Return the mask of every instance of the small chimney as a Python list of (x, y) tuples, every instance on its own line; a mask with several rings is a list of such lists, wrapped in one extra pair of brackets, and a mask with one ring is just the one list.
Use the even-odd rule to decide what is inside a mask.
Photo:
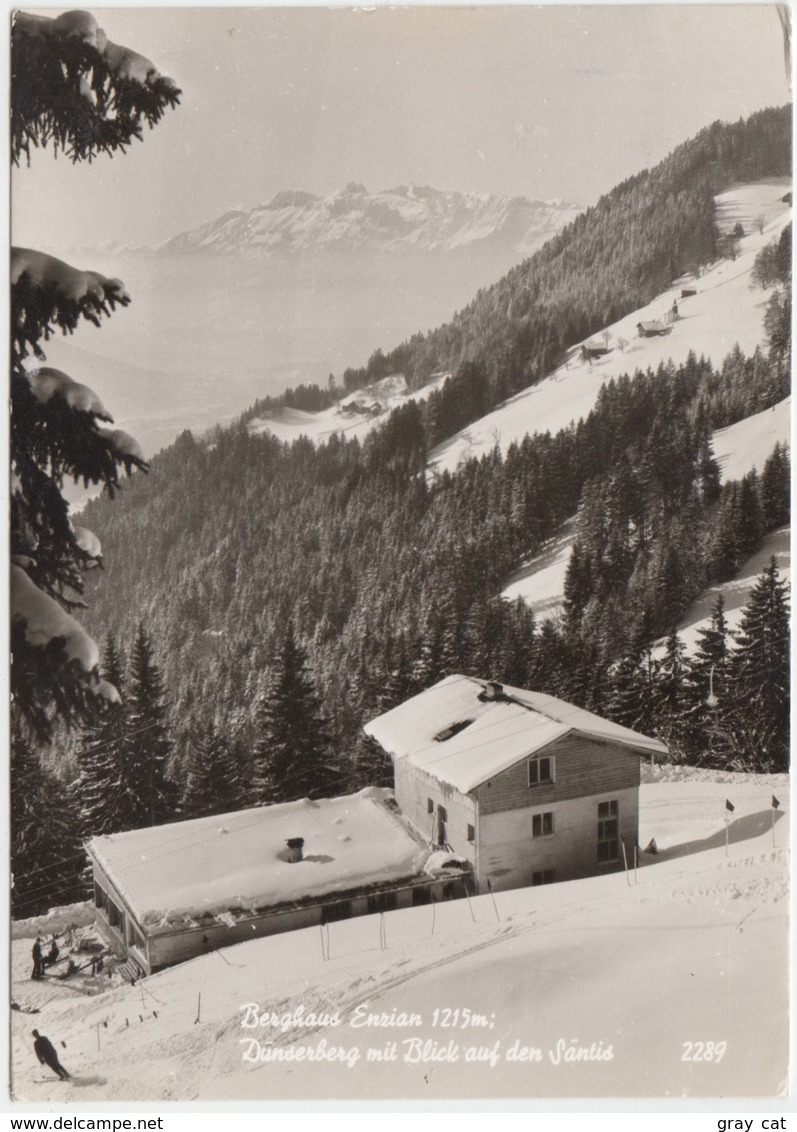
[(488, 681), (478, 698), (484, 702), (492, 702), (503, 698), (503, 686), (499, 683), (495, 681)]
[(286, 840), (286, 844), (288, 849), (288, 853), (287, 860), (291, 863), (301, 862), (303, 858), (303, 851), (304, 839), (300, 837), (296, 838), (291, 838)]

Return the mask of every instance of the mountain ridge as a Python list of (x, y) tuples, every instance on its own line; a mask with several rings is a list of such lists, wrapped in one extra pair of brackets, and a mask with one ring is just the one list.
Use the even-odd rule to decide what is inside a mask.
[(558, 200), (551, 202), (473, 192), (442, 191), (412, 183), (370, 193), (361, 183), (349, 182), (343, 189), (321, 196), (300, 190), (279, 190), (272, 198), (250, 209), (233, 208), (205, 223), (174, 236), (148, 250), (156, 254), (273, 254), (354, 249), (393, 253), (404, 251), (446, 253), (462, 248), (498, 243), (513, 246), (520, 257), (531, 253), (582, 211), (579, 206)]

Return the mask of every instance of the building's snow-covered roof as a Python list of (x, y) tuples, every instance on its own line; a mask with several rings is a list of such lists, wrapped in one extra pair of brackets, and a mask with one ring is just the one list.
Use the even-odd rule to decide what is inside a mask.
[[(494, 699), (483, 698), (486, 682), (454, 674), (367, 724), (363, 729), (394, 757), (400, 758), (465, 793), (571, 732), (589, 739), (620, 744), (633, 752), (666, 754), (666, 747), (660, 742), (554, 697), (503, 685), (501, 695)], [(447, 729), (454, 729), (450, 737), (444, 738)]]
[[(252, 809), (93, 838), (87, 845), (140, 922), (155, 930), (202, 916), (246, 912), (278, 904), (321, 897), (362, 887), (411, 879), (422, 874), (430, 852), (385, 804), (392, 792), (372, 787), (353, 795), (314, 801), (306, 800)], [(287, 839), (304, 838), (304, 859), (291, 864), (287, 859)]]

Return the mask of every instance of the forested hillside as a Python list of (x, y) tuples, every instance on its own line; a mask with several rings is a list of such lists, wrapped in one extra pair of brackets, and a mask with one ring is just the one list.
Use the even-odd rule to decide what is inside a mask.
[[(338, 744), (349, 760), (359, 746), (358, 729), (368, 716), (453, 670), (499, 674), (511, 684), (540, 688), (595, 707), (605, 703), (612, 663), (630, 647), (640, 649), (675, 624), (691, 599), (709, 582), (729, 577), (764, 532), (782, 524), (788, 513), (788, 454), (778, 452), (759, 476), (721, 486), (708, 441), (710, 429), (758, 410), (780, 399), (787, 388), (762, 353), (748, 360), (736, 352), (719, 372), (700, 360), (608, 385), (587, 420), (557, 435), (532, 438), (429, 483), (422, 474), (420, 410), (412, 403), (364, 446), (334, 439), (318, 448), (303, 440), (288, 446), (239, 428), (219, 432), (211, 446), (185, 435), (153, 464), (151, 476), (132, 481), (106, 523), (103, 504), (92, 505), (86, 521), (101, 534), (109, 564), (90, 595), (92, 625), (111, 627), (124, 646), (141, 618), (148, 624), (158, 647), (184, 743), (211, 720), (229, 736), (243, 728), (248, 748), (255, 737), (255, 707), (268, 689), (269, 673), (289, 624), (306, 650)], [(577, 509), (581, 500), (579, 551), (568, 576), (568, 619), (561, 633), (548, 625), (538, 634), (525, 606), (507, 604), (498, 596), (507, 574)]]
[[(366, 720), (451, 672), (460, 671), (554, 694), (666, 740), (675, 759), (736, 769), (783, 770), (788, 766), (788, 597), (774, 564), (759, 578), (736, 640), (729, 638), (720, 603), (695, 655), (688, 660), (672, 628), (698, 591), (731, 575), (767, 533), (789, 520), (789, 453), (779, 446), (761, 472), (723, 484), (711, 448), (711, 432), (780, 402), (790, 385), (790, 231), (760, 259), (758, 281), (772, 287), (763, 346), (748, 358), (738, 348), (719, 366), (697, 357), (608, 383), (587, 419), (464, 463), (455, 473), (428, 474), (425, 456), (441, 434), (486, 411), (498, 393), (539, 377), (563, 346), (671, 283), (674, 275), (718, 254), (712, 192), (732, 178), (788, 170), (788, 112), (766, 112), (734, 127), (715, 126), (673, 154), (658, 170), (627, 182), (459, 316), (452, 326), (409, 345), (400, 360), (418, 381), (425, 367), (459, 361), (456, 375), (439, 395), (400, 407), (366, 441), (282, 442), (240, 424), (199, 440), (187, 432), (126, 485), (111, 509), (102, 499), (87, 506), (83, 520), (101, 539), (106, 565), (87, 589), (86, 623), (100, 640), (125, 703), (43, 756), (73, 793), (77, 837), (147, 823), (146, 806), (178, 816), (321, 793), (344, 792), (390, 776), (360, 730)], [(578, 539), (567, 577), (565, 618), (537, 626), (526, 605), (500, 597), (508, 575), (578, 511)], [(118, 803), (135, 774), (132, 762), (155, 766), (157, 794), (127, 810)], [(34, 886), (18, 896), (23, 914), (54, 893)], [(664, 656), (655, 660), (650, 645), (661, 635), (669, 638)], [(45, 775), (32, 789), (44, 801), (53, 786)]]

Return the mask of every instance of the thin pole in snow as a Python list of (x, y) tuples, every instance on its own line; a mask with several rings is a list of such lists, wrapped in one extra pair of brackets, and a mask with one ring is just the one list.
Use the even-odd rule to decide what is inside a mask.
[(493, 905), (497, 920), (500, 921), (500, 917), (495, 899), (493, 892), (492, 884), (490, 879), (488, 876), (487, 881), (488, 889), (490, 893), (492, 900)]
[(380, 948), (383, 950), (387, 950), (386, 928), (384, 912), (380, 912)]
[(465, 883), (463, 879), (463, 887), (468, 903), (471, 915), (474, 922), (476, 922), (476, 918), (473, 909), (469, 894)]
[(200, 1023), (201, 1007), (201, 991), (198, 995), (197, 1010), (197, 1015), (194, 1024)]
[(326, 953), (324, 935), (324, 924), (322, 920), (319, 924), (320, 932), (322, 955), (322, 960), (326, 961), (327, 957)]
[(98, 1021), (97, 1026), (97, 1042), (98, 1052), (100, 1049), (100, 1024)]
[(627, 855), (627, 853), (624, 841), (621, 841), (623, 857), (624, 864), (626, 877), (629, 888), (631, 885)]

